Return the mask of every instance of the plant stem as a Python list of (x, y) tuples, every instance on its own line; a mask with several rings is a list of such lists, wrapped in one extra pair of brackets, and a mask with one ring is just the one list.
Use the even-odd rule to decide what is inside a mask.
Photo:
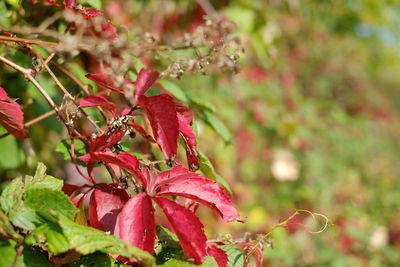
[(58, 64), (54, 62), (50, 61), (49, 63), (55, 67), (57, 69), (63, 73), (67, 76), (74, 82), (88, 95), (90, 95), (90, 93), (86, 86), (70, 72), (66, 69)]
[(25, 39), (23, 38), (6, 36), (0, 35), (0, 40), (7, 41), (20, 42), (28, 44), (36, 44), (51, 47), (56, 47), (58, 44), (54, 42), (52, 42), (37, 40)]
[(16, 267), (18, 262), (19, 257), (23, 254), (22, 253), (24, 247), (21, 244), (16, 251), (16, 255), (13, 262), (12, 267)]
[(32, 69), (27, 69), (15, 63), (0, 55), (0, 61), (2, 62), (23, 74), (25, 78), (31, 82), (38, 90), (57, 114), (60, 119), (63, 123), (68, 129), (69, 130), (67, 131), (72, 130), (74, 134), (79, 135), (79, 133), (73, 128), (72, 128), (62, 115), (58, 107), (44, 89), (37, 81), (32, 75), (33, 71)]
[[(66, 69), (59, 65), (51, 61), (49, 63), (52, 65), (67, 76), (73, 81), (88, 95), (90, 95), (91, 94), (87, 88), (87, 87), (82, 84), (73, 74)], [(106, 119), (107, 121), (107, 117), (102, 107), (98, 106), (98, 109), (105, 121)]]
[(76, 101), (74, 97), (70, 94), (62, 84), (48, 65), (49, 58), (51, 61), (51, 58), (55, 55), (54, 51), (45, 61), (43, 58), (40, 53), (37, 52), (33, 47), (29, 46), (28, 47), (42, 63), (41, 67), (45, 66), (44, 67), (50, 75), (55, 82), (56, 84), (67, 97), (77, 106), (80, 111), (91, 124), (95, 127), (98, 132), (102, 132), (102, 130), (97, 124), (79, 105)]

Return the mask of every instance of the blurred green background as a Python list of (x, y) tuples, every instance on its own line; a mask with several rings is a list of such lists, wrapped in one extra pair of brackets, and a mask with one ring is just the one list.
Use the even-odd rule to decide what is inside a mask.
[[(239, 56), (239, 74), (212, 71), (208, 75), (185, 74), (180, 81), (174, 81), (183, 91), (204, 105), (226, 124), (229, 132), (224, 128), (216, 133), (201, 120), (196, 121), (199, 149), (210, 158), (219, 174), (227, 180), (234, 192), (234, 200), (247, 223), (224, 224), (215, 220), (208, 210), (200, 210), (210, 237), (229, 234), (235, 239), (242, 238), (247, 231), (252, 234), (267, 233), (273, 226), (290, 216), (298, 208), (327, 215), (331, 223), (321, 234), (312, 234), (309, 230), (318, 231), (323, 225), (323, 220), (316, 224), (308, 214), (301, 214), (288, 227), (274, 230), (270, 236), (273, 246), (264, 248), (265, 266), (400, 266), (400, 185), (399, 181), (400, 91), (400, 2), (388, 0), (314, 0), (158, 1), (85, 1), (96, 8), (102, 8), (113, 23), (135, 31), (147, 31), (143, 23), (161, 12), (164, 20), (179, 15), (163, 32), (163, 39), (202, 23), (201, 4), (209, 4), (226, 19), (234, 21), (245, 52)], [(68, 178), (67, 165), (54, 151), (64, 134), (54, 116), (30, 128), (31, 146), (10, 137), (0, 139), (0, 181), (5, 182), (22, 173), (31, 172), (39, 159), (49, 166), (53, 176)], [(29, 86), (14, 73), (1, 72), (0, 78), (16, 80), (11, 89), (29, 91)], [(35, 101), (29, 108), (33, 113), (41, 114), (48, 110), (40, 96), (30, 95)], [(81, 77), (85, 74), (78, 64), (69, 67)], [(0, 2), (0, 15), (13, 1)], [(53, 85), (49, 83), (50, 93), (55, 99), (59, 98)], [(192, 52), (178, 52), (173, 55), (180, 57)], [(43, 85), (50, 81), (42, 78)]]

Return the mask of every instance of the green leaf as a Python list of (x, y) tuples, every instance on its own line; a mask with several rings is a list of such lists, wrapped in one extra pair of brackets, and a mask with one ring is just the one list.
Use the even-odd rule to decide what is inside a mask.
[(28, 176), (25, 177), (25, 182), (26, 190), (34, 188), (45, 188), (53, 190), (60, 191), (63, 185), (63, 181), (62, 180), (49, 175), (46, 175), (46, 170), (47, 168), (43, 163), (39, 162), (35, 173), (34, 177)]
[(7, 235), (12, 237), (13, 239), (17, 240), (21, 240), (24, 238), (18, 234), (14, 229), (10, 222), (8, 217), (0, 210), (0, 235), (7, 236)]
[(11, 11), (10, 13), (4, 1), (0, 1), (0, 25), (7, 27), (11, 25), (11, 21), (10, 17)]
[(67, 217), (68, 218), (73, 219), (78, 210), (71, 202), (67, 195), (59, 191), (56, 191), (45, 188), (33, 188), (26, 191), (26, 195), (25, 200), (25, 204), (41, 214), (44, 211), (55, 211)]
[(26, 177), (25, 185), (27, 190), (37, 188), (35, 189), (42, 188), (49, 189), (51, 190), (60, 191), (63, 186), (63, 182), (62, 180), (49, 175), (46, 175), (36, 180), (34, 178), (30, 181), (27, 180), (28, 177)]
[(219, 246), (219, 248), (225, 251), (228, 257), (228, 262), (227, 267), (242, 267), (244, 266), (245, 258), (245, 254), (239, 249), (233, 246), (229, 245), (221, 245), (223, 246)]
[(98, 251), (106, 253), (118, 254), (128, 258), (134, 258), (139, 260), (148, 266), (155, 266), (155, 258), (147, 252), (135, 247), (129, 245), (120, 239), (112, 235), (110, 235), (96, 229), (77, 224), (63, 216), (59, 215), (58, 220), (59, 224), (63, 230), (64, 235), (67, 237), (72, 248), (85, 255)]
[(232, 135), (229, 130), (224, 124), (224, 123), (219, 120), (219, 119), (209, 112), (206, 111), (202, 112), (203, 118), (203, 120), (212, 128), (213, 128), (216, 133), (220, 135), (225, 142), (226, 144), (231, 143), (232, 139)]
[(219, 184), (224, 187), (224, 188), (228, 193), (232, 194), (232, 191), (228, 183), (218, 174), (216, 172), (212, 164), (205, 154), (204, 155), (201, 151), (197, 151), (198, 153), (199, 167), (201, 172), (208, 178), (215, 181)]
[(101, 0), (86, 0), (87, 4), (88, 4), (94, 8), (96, 9), (100, 9), (102, 8), (102, 4)]
[[(44, 174), (45, 170), (44, 165), (39, 165), (35, 175), (36, 179), (31, 176), (26, 176), (24, 180), (20, 177), (16, 178), (9, 184), (5, 188), (0, 198), (1, 207), (8, 216), (10, 221), (16, 226), (26, 230), (34, 230), (36, 227), (44, 222), (42, 218), (34, 211), (36, 210), (41, 212), (49, 207), (53, 209), (59, 205), (58, 201), (67, 205), (64, 207), (58, 207), (59, 209), (63, 209), (67, 207), (75, 209), (75, 208), (69, 200), (68, 197), (59, 191), (54, 191), (49, 189), (60, 190), (63, 184), (62, 180)], [(55, 199), (41, 198), (42, 196), (25, 195), (26, 192), (35, 192), (33, 190), (43, 190), (43, 189), (51, 192), (50, 194), (61, 196), (61, 201), (59, 197)], [(36, 207), (27, 205), (32, 199)], [(37, 206), (37, 202), (43, 202), (41, 206)]]
[(12, 6), (17, 9), (19, 5), (19, 0), (6, 0), (6, 2)]
[(0, 200), (1, 207), (5, 213), (9, 213), (12, 207), (16, 205), (19, 201), (21, 201), (24, 191), (24, 185), (21, 177), (18, 177), (13, 180), (6, 186), (1, 195)]
[(52, 267), (53, 265), (47, 260), (45, 256), (38, 251), (34, 249), (29, 246), (24, 246), (22, 253), (22, 255), (20, 256), (16, 267)]
[(157, 264), (162, 264), (172, 258), (177, 259), (184, 259), (185, 257), (177, 236), (166, 228), (161, 226), (157, 226), (157, 235), (159, 242), (161, 245), (157, 247), (156, 252), (156, 256)]
[(101, 267), (119, 267), (128, 266), (118, 262), (114, 259), (102, 253), (95, 253), (85, 256), (81, 257), (80, 259), (68, 265), (68, 267), (94, 267), (92, 266)]
[(203, 264), (199, 265), (193, 264), (189, 262), (179, 260), (175, 259), (171, 259), (161, 265), (157, 265), (157, 266), (164, 267), (218, 267), (218, 265), (214, 258), (209, 256), (206, 256), (204, 261)]
[(12, 169), (16, 168), (24, 162), (25, 162), (25, 158), (24, 154), (22, 150), (18, 145), (17, 141), (14, 136), (8, 136), (0, 139), (0, 146), (2, 150), (3, 151), (7, 151), (7, 156), (4, 156), (0, 157), (0, 167), (1, 167), (5, 169)]
[[(64, 139), (58, 144), (56, 148), (56, 152), (60, 153), (63, 157), (66, 160), (72, 162), (71, 156), (70, 153), (71, 140), (69, 139)], [(76, 158), (85, 154), (86, 154), (86, 145), (80, 140), (75, 138), (74, 142), (74, 146), (75, 156)], [(84, 166), (87, 166), (84, 162), (77, 159), (76, 160), (77, 164)]]
[(239, 29), (244, 32), (251, 32), (254, 26), (255, 17), (255, 13), (253, 10), (245, 8), (238, 6), (231, 6), (229, 7), (224, 9), (223, 12), (226, 16), (236, 23)]
[[(15, 267), (50, 267), (52, 266), (49, 262), (44, 255), (37, 251), (32, 249), (30, 246), (24, 246), (21, 255), (16, 263)], [(4, 239), (0, 239), (0, 253), (1, 257), (0, 262), (0, 267), (6, 267), (13, 266), (14, 261), (16, 257), (16, 248), (17, 244), (14, 240)]]
[(186, 94), (181, 88), (174, 83), (170, 81), (166, 80), (160, 80), (159, 83), (160, 84), (179, 101), (185, 103), (183, 104), (188, 104), (190, 101), (189, 97)]
[(206, 256), (202, 265), (199, 266), (208, 267), (218, 267), (218, 264), (213, 257), (209, 256)]
[(39, 162), (36, 169), (34, 177), (34, 179), (39, 179), (43, 177), (46, 173), (47, 167), (41, 162)]
[(37, 245), (46, 241), (45, 243), (50, 252), (54, 254), (59, 254), (67, 251), (72, 248), (68, 240), (65, 236), (61, 228), (58, 224), (53, 222), (49, 222), (42, 225), (35, 229), (30, 235), (25, 238), (25, 243), (31, 245)]
[(191, 100), (192, 104), (199, 109), (203, 111), (208, 111), (212, 113), (215, 113), (216, 111), (216, 107), (211, 103), (202, 99), (198, 98), (193, 98), (192, 96)]
[(1, 267), (5, 267), (12, 266), (13, 263), (16, 255), (15, 246), (16, 246), (16, 242), (13, 240), (5, 239), (1, 239), (0, 237), (0, 253), (1, 257), (0, 264)]
[(14, 225), (20, 228), (30, 231), (34, 230), (36, 227), (44, 222), (37, 214), (35, 211), (28, 207), (22, 202), (15, 206), (13, 208), (9, 214), (9, 218), (13, 225)]

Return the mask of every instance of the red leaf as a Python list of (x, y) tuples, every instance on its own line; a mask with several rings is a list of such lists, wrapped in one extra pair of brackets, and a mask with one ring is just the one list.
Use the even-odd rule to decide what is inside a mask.
[(64, 0), (63, 2), (64, 6), (70, 8), (74, 8), (76, 5), (76, 0)]
[(107, 163), (114, 164), (120, 167), (125, 169), (146, 186), (147, 186), (147, 180), (140, 171), (139, 166), (139, 162), (137, 158), (126, 152), (121, 153), (117, 156), (110, 152), (90, 152), (78, 158), (85, 162), (101, 161)]
[(182, 136), (186, 146), (186, 156), (187, 154), (188, 165), (191, 170), (195, 170), (198, 169), (199, 163), (197, 156), (196, 145), (196, 138), (190, 125), (190, 122), (186, 120), (184, 116), (179, 113), (177, 113), (178, 120), (179, 124), (179, 130)]
[(135, 91), (135, 95), (137, 98), (142, 95), (144, 95), (149, 88), (153, 85), (158, 78), (159, 76), (159, 72), (153, 71), (146, 69), (142, 68), (139, 72), (136, 80), (135, 83), (136, 90)]
[(125, 131), (115, 131), (108, 135), (106, 134), (93, 139), (92, 140), (88, 145), (88, 151), (90, 152), (103, 151), (117, 144), (125, 135)]
[(10, 99), (5, 90), (1, 87), (0, 88), (0, 101), (9, 101)]
[(106, 39), (110, 41), (117, 39), (118, 37), (117, 31), (115, 27), (113, 26), (108, 22), (104, 21), (101, 25), (102, 29), (101, 30), (101, 36)]
[(207, 248), (208, 255), (209, 255), (215, 258), (216, 262), (217, 262), (219, 267), (226, 267), (228, 263), (229, 260), (227, 255), (225, 251), (219, 248), (215, 245), (212, 245)]
[(142, 193), (133, 197), (126, 203), (118, 217), (119, 233), (119, 237), (127, 243), (147, 251), (152, 254), (154, 249), (155, 235), (155, 223), (154, 210), (151, 199), (148, 195)]
[(99, 15), (103, 14), (103, 11), (95, 9), (87, 9), (83, 11), (84, 15), (93, 17)]
[(60, 7), (61, 5), (53, 1), (49, 0), (43, 0), (46, 2), (50, 4), (55, 6)]
[(179, 135), (179, 125), (174, 101), (172, 97), (166, 94), (160, 94), (162, 95), (151, 96), (153, 97), (140, 96), (139, 103), (143, 106), (147, 113), (151, 126), (152, 126), (153, 134), (157, 142), (165, 157), (169, 159), (176, 155), (177, 149), (177, 139)]
[[(176, 195), (188, 198), (199, 202), (217, 211), (225, 221), (233, 221), (239, 219), (239, 215), (237, 211), (224, 189), (215, 182), (190, 171), (182, 167), (178, 168), (174, 167), (174, 172), (170, 172), (169, 178), (163, 180), (163, 184), (168, 184), (168, 185), (160, 189), (156, 195), (158, 196), (167, 195)], [(154, 188), (157, 191), (156, 185)], [(156, 177), (159, 178), (160, 175)]]
[(165, 214), (178, 238), (185, 254), (189, 258), (193, 258), (197, 264), (201, 264), (207, 254), (206, 251), (206, 246), (207, 238), (204, 233), (204, 226), (196, 216), (190, 211), (186, 209), (180, 205), (168, 199), (164, 198), (153, 197), (153, 200), (158, 204)]
[(133, 122), (134, 123), (130, 123), (130, 127), (131, 125), (136, 131), (137, 132), (142, 136), (149, 140), (149, 141), (154, 143), (156, 142), (152, 136), (148, 133), (147, 132), (140, 124)]
[(196, 178), (199, 176), (197, 173), (191, 172), (179, 165), (175, 166), (169, 170), (165, 171), (162, 172), (157, 175), (154, 183), (151, 189), (151, 191), (156, 191), (154, 190), (170, 183), (174, 183), (176, 181), (188, 179), (192, 178)]
[(109, 111), (115, 115), (115, 111), (116, 109), (115, 105), (106, 98), (106, 97), (98, 95), (89, 95), (89, 96), (82, 98), (79, 101), (79, 105), (82, 107), (90, 107), (101, 106), (105, 108)]
[(93, 74), (89, 73), (84, 76), (93, 81), (99, 85), (108, 89), (115, 91), (119, 93), (123, 93), (123, 91), (115, 87), (110, 80), (105, 74), (101, 73)]
[(95, 228), (101, 230), (109, 232), (114, 233), (116, 225), (117, 216), (121, 211), (125, 203), (129, 200), (129, 196), (125, 190), (117, 188), (113, 185), (107, 184), (101, 183), (103, 184), (97, 184), (96, 187), (91, 196), (89, 207), (89, 211), (90, 225)]
[(62, 188), (62, 192), (63, 192), (70, 197), (74, 195), (78, 190), (82, 188), (81, 186), (73, 185), (74, 184), (69, 184), (65, 183)]
[(91, 161), (101, 161), (117, 165), (129, 171), (133, 171), (133, 172), (137, 171), (139, 164), (137, 158), (133, 156), (126, 152), (124, 152), (116, 156), (111, 152), (91, 152), (79, 157), (79, 159), (86, 162)]
[(4, 89), (0, 86), (0, 123), (8, 132), (16, 137), (16, 138), (21, 139), (28, 137), (28, 132), (24, 129), (23, 120), (24, 120), (22, 111), (20, 105), (10, 98), (8, 96)]
[(193, 120), (193, 112), (190, 108), (183, 104), (175, 101), (175, 106), (178, 113), (183, 116), (188, 123), (191, 124)]
[(188, 163), (189, 168), (192, 170), (197, 170), (199, 165), (197, 156), (196, 143), (196, 138), (190, 125), (191, 125), (193, 118), (193, 113), (191, 109), (183, 104), (178, 102), (175, 102), (179, 124), (179, 130), (182, 136), (185, 143), (186, 148), (186, 152)]
[(84, 198), (86, 194), (84, 193), (80, 193), (78, 194), (71, 199), (72, 204), (76, 207), (78, 207), (81, 201), (83, 201)]

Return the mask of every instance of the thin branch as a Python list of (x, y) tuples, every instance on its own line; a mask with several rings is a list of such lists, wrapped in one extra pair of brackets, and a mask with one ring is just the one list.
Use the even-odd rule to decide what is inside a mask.
[[(24, 124), (24, 127), (29, 127), (34, 124), (39, 122), (57, 113), (56, 112), (55, 110), (51, 110), (29, 121)], [(5, 134), (0, 135), (0, 139), (6, 137), (11, 134), (9, 132), (3, 133)], [(107, 93), (107, 91), (103, 91), (98, 94), (99, 95), (103, 95)], [(73, 103), (66, 104), (67, 107)]]
[[(63, 73), (79, 86), (87, 95), (89, 95), (91, 94), (87, 88), (87, 86), (83, 85), (80, 80), (75, 77), (71, 72), (59, 65), (51, 61), (50, 60), (50, 64), (57, 68), (57, 69)], [(102, 107), (98, 106), (97, 107), (98, 109), (105, 121), (106, 119), (107, 121), (107, 117)]]
[[(28, 127), (38, 122), (51, 116), (52, 115), (56, 114), (57, 113), (53, 110), (50, 110), (50, 111), (39, 116), (31, 120), (24, 124), (24, 127)], [(7, 132), (2, 135), (0, 135), (0, 139), (5, 137), (11, 134), (8, 132)]]
[(22, 253), (24, 247), (21, 244), (16, 251), (16, 255), (12, 264), (12, 267), (16, 267), (18, 262), (19, 257), (23, 254)]
[(54, 62), (50, 61), (49, 63), (52, 65), (67, 76), (68, 77), (74, 82), (88, 95), (90, 95), (90, 93), (86, 86), (70, 72), (66, 69), (58, 64)]
[[(67, 97), (77, 106), (80, 111), (87, 119), (97, 130), (98, 132), (102, 132), (102, 130), (94, 121), (79, 105), (76, 101), (75, 99), (67, 90), (62, 84), (51, 69), (50, 68), (47, 63), (47, 60), (44, 60), (42, 56), (32, 47), (28, 46), (35, 55), (42, 63), (42, 65), (47, 71), (55, 82), (56, 84)], [(54, 57), (54, 53), (52, 53), (49, 57), (51, 60), (53, 54)]]
[(43, 41), (39, 40), (35, 40), (27, 39), (23, 38), (6, 36), (0, 35), (0, 40), (7, 41), (20, 42), (28, 44), (34, 44), (51, 47), (55, 47), (59, 44), (58, 43), (54, 42)]
[[(28, 46), (25, 45), (24, 47), (32, 51), (27, 51), (21, 47), (16, 46), (8, 43), (4, 41), (0, 41), (0, 43), (4, 45), (20, 51), (26, 53), (34, 53), (36, 57), (38, 57), (43, 63), (42, 64), (39, 68), (38, 70), (35, 70), (35, 74), (39, 72), (49, 63), (55, 67), (60, 71), (62, 72), (72, 80), (88, 95), (90, 95), (90, 93), (86, 86), (77, 79), (74, 75), (64, 68), (55, 63), (50, 60), (55, 56), (55, 52), (51, 53), (51, 55), (43, 62), (43, 60), (40, 54), (35, 51), (32, 47)], [(106, 114), (102, 108), (102, 107), (98, 106), (97, 108), (101, 114), (104, 120), (108, 120)], [(80, 108), (81, 112), (87, 117), (89, 116)], [(95, 125), (94, 121), (90, 118), (88, 118), (89, 122), (90, 120), (93, 125)], [(7, 136), (8, 134), (4, 135), (6, 136), (1, 135), (0, 138)], [(99, 129), (96, 124), (95, 128), (99, 130)], [(49, 73), (51, 74), (51, 70)], [(74, 104), (76, 104), (75, 101)], [(62, 88), (64, 87), (59, 87)], [(65, 94), (64, 90), (63, 91)]]
[[(0, 61), (1, 61), (9, 66), (22, 73), (26, 79), (27, 79), (35, 85), (35, 86), (39, 91), (45, 98), (53, 109), (58, 115), (59, 117), (63, 122), (65, 126), (66, 126), (69, 133), (73, 132), (76, 136), (80, 134), (73, 128), (72, 128), (61, 114), (57, 106), (46, 92), (36, 80), (32, 75), (33, 70), (24, 68), (7, 59), (2, 56), (0, 56)], [(110, 167), (106, 164), (106, 167), (114, 181), (117, 181), (115, 174)]]
[(24, 127), (28, 127), (42, 120), (47, 118), (56, 113), (54, 110), (50, 110), (50, 111), (39, 116), (31, 120), (24, 124)]
[(52, 52), (47, 58), (44, 62), (43, 60), (41, 67), (40, 65), (37, 70), (34, 71), (37, 73), (39, 73), (43, 68), (44, 67), (48, 64), (55, 55), (55, 52)]
[[(58, 107), (47, 93), (43, 88), (32, 75), (33, 71), (32, 69), (27, 69), (15, 63), (0, 55), (0, 61), (2, 62), (23, 74), (25, 78), (31, 82), (38, 90), (57, 114), (60, 119), (67, 128), (70, 131), (71, 127), (69, 124), (62, 115)], [(76, 130), (72, 128), (73, 132), (75, 133), (73, 134), (79, 135), (79, 134)]]

